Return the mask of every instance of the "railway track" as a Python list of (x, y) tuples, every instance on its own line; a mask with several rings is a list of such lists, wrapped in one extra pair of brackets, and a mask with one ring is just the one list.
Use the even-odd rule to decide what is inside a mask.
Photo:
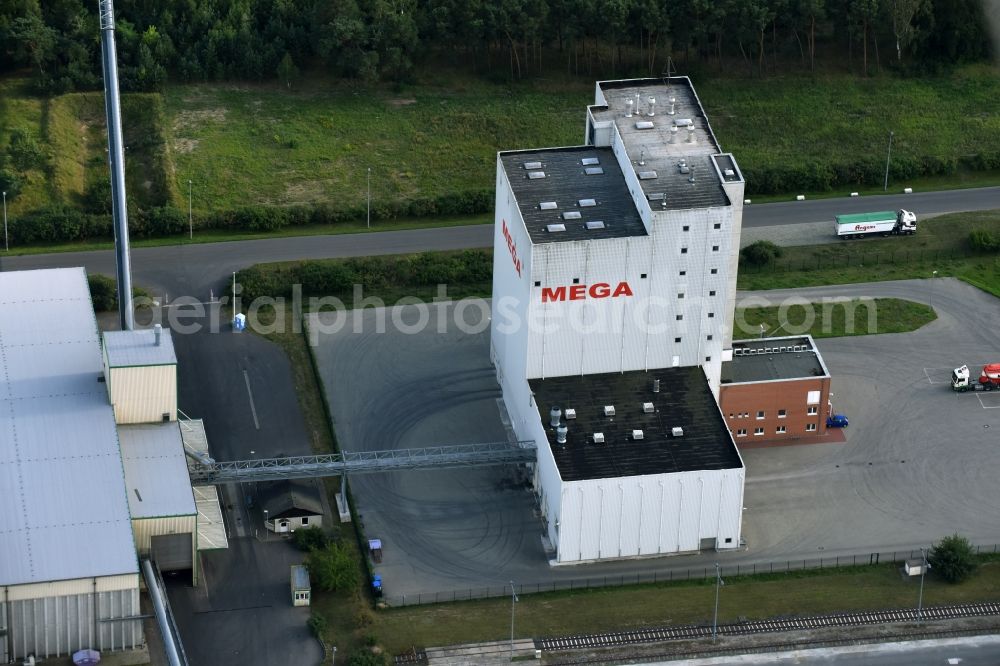
[[(874, 625), (1000, 615), (1000, 603), (993, 602), (923, 608), (921, 613), (914, 609), (855, 612), (800, 618), (779, 619), (723, 624), (717, 627), (718, 636), (738, 636), (826, 628)], [(536, 647), (545, 652), (603, 648), (650, 643), (708, 638), (712, 636), (712, 626), (686, 626), (638, 629), (634, 630), (553, 638), (536, 639)]]

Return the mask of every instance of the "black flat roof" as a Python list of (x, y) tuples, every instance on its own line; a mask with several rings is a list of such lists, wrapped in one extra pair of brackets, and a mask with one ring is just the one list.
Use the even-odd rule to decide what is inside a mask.
[(739, 383), (820, 377), (828, 376), (828, 372), (817, 349), (809, 337), (795, 337), (767, 338), (733, 341), (733, 359), (722, 363), (721, 378), (722, 383)]
[[(703, 370), (698, 366), (528, 380), (558, 468), (564, 481), (571, 481), (704, 470), (739, 469), (742, 463), (729, 431), (719, 411)], [(576, 418), (562, 421), (568, 426), (567, 444), (561, 445), (556, 442), (556, 429), (550, 426), (550, 408), (576, 409)], [(594, 432), (604, 433), (605, 444), (594, 444)], [(634, 440), (631, 434), (634, 429), (643, 430), (643, 440)], [(605, 416), (604, 406), (614, 406), (615, 416)], [(653, 413), (644, 413), (643, 403), (653, 403)], [(672, 435), (673, 427), (683, 428), (683, 436)], [(660, 379), (660, 392), (653, 393), (653, 382)]]
[[(500, 152), (500, 158), (531, 240), (533, 244), (648, 235), (630, 193), (617, 159), (611, 149), (585, 146), (522, 151)], [(549, 225), (563, 225), (564, 231), (549, 230)], [(565, 219), (564, 213), (580, 214), (572, 219)], [(543, 209), (542, 203), (556, 206)]]

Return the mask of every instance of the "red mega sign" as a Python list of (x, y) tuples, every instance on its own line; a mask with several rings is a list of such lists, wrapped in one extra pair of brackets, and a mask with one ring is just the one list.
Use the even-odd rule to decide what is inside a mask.
[(515, 269), (519, 277), (521, 277), (522, 271), (522, 263), (518, 256), (516, 244), (509, 230), (505, 218), (502, 222), (502, 233), (507, 245)]
[(572, 300), (594, 299), (625, 296), (632, 296), (633, 292), (629, 284), (623, 281), (613, 288), (609, 283), (597, 283), (590, 285), (579, 285), (552, 287), (542, 287), (542, 302), (552, 302)]

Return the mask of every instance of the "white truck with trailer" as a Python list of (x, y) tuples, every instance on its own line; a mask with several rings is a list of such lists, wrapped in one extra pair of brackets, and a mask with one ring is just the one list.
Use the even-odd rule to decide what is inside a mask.
[(977, 380), (966, 364), (953, 370), (951, 386), (952, 390), (960, 392), (973, 391), (985, 391), (1000, 390), (1000, 363), (993, 363), (984, 366)]
[(879, 235), (886, 237), (893, 235), (911, 235), (916, 233), (917, 225), (916, 216), (912, 211), (902, 210), (896, 211), (885, 211), (868, 213), (837, 215), (835, 221), (836, 236), (844, 239), (861, 238), (871, 235)]

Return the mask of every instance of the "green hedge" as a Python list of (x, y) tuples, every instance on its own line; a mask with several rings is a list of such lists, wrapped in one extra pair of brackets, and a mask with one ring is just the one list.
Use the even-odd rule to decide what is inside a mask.
[(486, 283), (492, 281), (492, 261), (490, 252), (483, 250), (468, 250), (457, 252), (431, 252), (408, 255), (395, 255), (300, 262), (295, 264), (259, 265), (238, 272), (238, 281), (242, 288), (241, 297), (245, 303), (262, 296), (291, 297), (293, 284), (301, 284), (303, 296), (345, 295), (350, 294), (355, 284), (361, 284), (366, 294), (377, 292), (392, 286), (404, 285), (414, 287), (444, 284), (463, 284)]

